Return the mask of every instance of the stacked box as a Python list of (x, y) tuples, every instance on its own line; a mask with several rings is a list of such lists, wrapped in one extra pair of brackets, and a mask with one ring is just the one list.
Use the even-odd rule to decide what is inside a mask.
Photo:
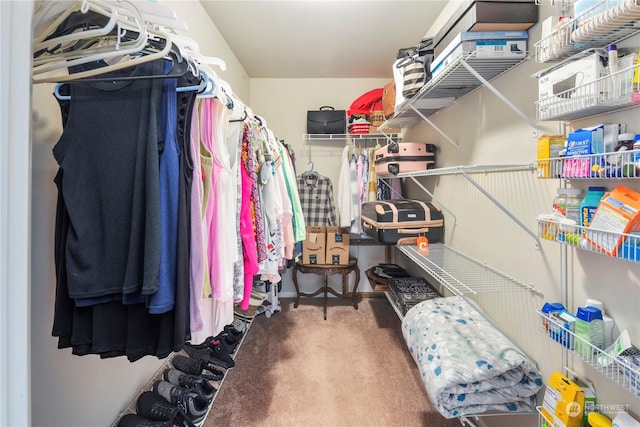
[(442, 294), (437, 290), (422, 277), (409, 277), (405, 278), (399, 278), (388, 280), (388, 291), (392, 300), (399, 309), (403, 315), (414, 306), (422, 301), (442, 297)]
[(325, 227), (306, 227), (306, 238), (302, 245), (302, 263), (306, 265), (310, 265), (325, 264), (325, 254), (326, 232)]
[(326, 227), (326, 253), (325, 260), (326, 264), (339, 265), (348, 265), (349, 261), (349, 253), (350, 237), (348, 229), (337, 227)]

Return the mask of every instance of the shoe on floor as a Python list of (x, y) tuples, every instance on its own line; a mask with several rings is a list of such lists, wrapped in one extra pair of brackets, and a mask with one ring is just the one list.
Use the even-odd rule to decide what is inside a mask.
[(130, 413), (122, 416), (118, 422), (117, 427), (174, 427), (174, 424), (170, 421), (158, 421), (150, 420), (139, 415)]
[(223, 348), (219, 341), (212, 341), (210, 346), (206, 348), (197, 348), (186, 343), (183, 348), (186, 353), (193, 358), (220, 366), (224, 368), (229, 369), (235, 366), (235, 363), (228, 352)]
[(165, 399), (171, 404), (176, 406), (184, 412), (193, 423), (197, 423), (204, 419), (207, 413), (210, 403), (196, 394), (190, 392), (184, 388), (176, 386), (164, 380), (157, 380), (153, 386), (153, 391), (157, 393)]
[(176, 369), (168, 369), (164, 371), (163, 376), (164, 380), (172, 384), (186, 389), (197, 394), (201, 397), (209, 402), (211, 402), (215, 394), (216, 389), (209, 381), (199, 376), (186, 374)]
[(199, 376), (204, 379), (216, 381), (221, 381), (224, 377), (224, 373), (211, 364), (200, 360), (178, 354), (176, 354), (171, 361), (174, 368), (188, 375)]
[(234, 324), (228, 324), (223, 328), (223, 332), (227, 333), (231, 339), (235, 340), (233, 341), (238, 341), (243, 337), (244, 333), (243, 331), (237, 329), (232, 325)]
[(138, 398), (136, 402), (136, 411), (138, 415), (150, 420), (157, 421), (166, 421), (176, 426), (187, 427), (195, 426), (186, 414), (179, 408), (171, 404), (164, 398), (154, 391), (144, 391)]

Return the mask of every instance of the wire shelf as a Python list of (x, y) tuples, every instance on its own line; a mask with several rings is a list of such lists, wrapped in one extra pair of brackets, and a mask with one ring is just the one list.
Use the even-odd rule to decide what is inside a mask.
[(640, 72), (640, 64), (635, 64), (610, 75), (599, 78), (591, 82), (542, 98), (537, 101), (537, 120), (570, 120), (632, 107), (640, 105), (640, 82), (633, 83), (634, 73)]
[(429, 256), (422, 255), (414, 245), (401, 245), (396, 247), (455, 296), (493, 292), (529, 291), (541, 295), (541, 293), (532, 286), (523, 283), (491, 267), (440, 243), (431, 243), (429, 247)]
[(575, 247), (579, 249), (604, 255), (636, 263), (640, 262), (640, 234), (633, 234), (608, 231), (577, 225), (566, 224), (550, 219), (538, 219), (538, 236), (544, 240), (553, 241), (562, 244)]
[(564, 157), (557, 157), (545, 159), (539, 159), (537, 162), (538, 178), (555, 178), (597, 180), (616, 178), (614, 179), (636, 179), (640, 178), (640, 152), (635, 151), (622, 151), (578, 156)]
[(419, 171), (399, 173), (395, 175), (387, 174), (378, 174), (379, 177), (384, 178), (392, 178), (432, 176), (447, 175), (452, 175), (464, 173), (470, 173), (468, 174), (479, 173), (508, 172), (536, 170), (536, 165), (532, 163), (530, 164), (500, 165), (479, 165), (457, 166), (430, 169)]
[(429, 116), (446, 107), (482, 85), (482, 83), (463, 63), (469, 66), (488, 82), (529, 58), (525, 51), (522, 55), (510, 57), (497, 57), (489, 58), (477, 57), (476, 52), (472, 52), (459, 57), (437, 74), (412, 98), (399, 106), (394, 116), (383, 123), (381, 128), (409, 127), (421, 118), (414, 108), (424, 115)]
[(368, 134), (304, 134), (303, 136), (304, 140), (340, 140), (340, 141), (348, 139), (363, 140), (385, 140), (389, 138), (393, 139), (397, 139), (402, 136), (399, 134), (373, 134)]
[(534, 44), (536, 62), (543, 63), (562, 60), (570, 57), (578, 52), (591, 48), (601, 48), (613, 43), (619, 42), (640, 32), (640, 0), (603, 0), (587, 10), (561, 24), (552, 32)]
[(537, 310), (542, 320), (541, 331), (555, 342), (570, 351), (577, 357), (602, 374), (615, 384), (637, 397), (640, 397), (640, 351), (635, 347), (628, 349), (619, 356), (611, 355), (588, 342), (571, 330), (569, 325), (553, 315), (549, 315)]

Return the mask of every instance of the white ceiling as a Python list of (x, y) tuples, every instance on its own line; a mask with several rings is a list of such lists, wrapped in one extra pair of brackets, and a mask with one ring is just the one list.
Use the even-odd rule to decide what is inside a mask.
[(446, 4), (447, 0), (404, 1), (400, 0), (374, 1), (303, 0), (291, 1), (280, 1), (200, 0), (203, 6), (251, 78), (392, 78), (392, 66), (398, 49), (416, 45), (428, 31)]

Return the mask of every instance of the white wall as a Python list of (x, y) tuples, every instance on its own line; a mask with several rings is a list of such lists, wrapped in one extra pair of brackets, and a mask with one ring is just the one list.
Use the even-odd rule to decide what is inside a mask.
[[(33, 158), (31, 244), (32, 252), (31, 321), (32, 329), (30, 338), (33, 357), (31, 363), (32, 415), (32, 425), (47, 427), (81, 427), (110, 425), (129, 404), (164, 361), (148, 356), (134, 363), (129, 363), (124, 357), (102, 360), (97, 356), (73, 356), (70, 349), (57, 350), (57, 340), (51, 336), (55, 290), (55, 273), (53, 263), (53, 236), (57, 191), (53, 181), (57, 168), (51, 152), (62, 130), (60, 113), (55, 99), (52, 95), (53, 84), (33, 85), (32, 152)], [(218, 75), (229, 83), (238, 97), (246, 101), (249, 97), (249, 80), (245, 72), (198, 1), (166, 2), (189, 27), (187, 34), (198, 42), (203, 55), (220, 57), (226, 62), (227, 72), (219, 71)]]
[[(296, 158), (296, 166), (298, 173), (309, 169), (309, 161), (313, 162), (314, 169), (319, 173), (330, 178), (335, 189), (337, 185), (343, 149), (347, 141), (342, 140), (328, 141), (305, 141), (303, 137), (306, 132), (306, 114), (308, 110), (316, 110), (323, 106), (331, 106), (338, 110), (348, 110), (352, 102), (361, 95), (373, 89), (381, 88), (391, 79), (293, 79), (255, 78), (251, 80), (251, 95), (250, 104), (253, 110), (265, 118), (270, 129), (274, 131), (277, 137), (293, 147)], [(364, 274), (364, 268), (384, 261), (384, 249), (380, 247), (355, 246), (351, 245), (350, 254), (358, 258), (361, 271), (361, 278), (358, 290), (368, 292), (373, 291)], [(319, 276), (311, 275), (299, 275), (298, 279), (301, 292), (314, 292), (321, 280)], [(284, 276), (281, 296), (294, 296), (295, 292), (289, 271)], [(339, 286), (338, 276), (330, 279), (333, 286)], [(349, 282), (353, 285), (353, 274)], [(365, 141), (362, 146), (367, 146)]]

